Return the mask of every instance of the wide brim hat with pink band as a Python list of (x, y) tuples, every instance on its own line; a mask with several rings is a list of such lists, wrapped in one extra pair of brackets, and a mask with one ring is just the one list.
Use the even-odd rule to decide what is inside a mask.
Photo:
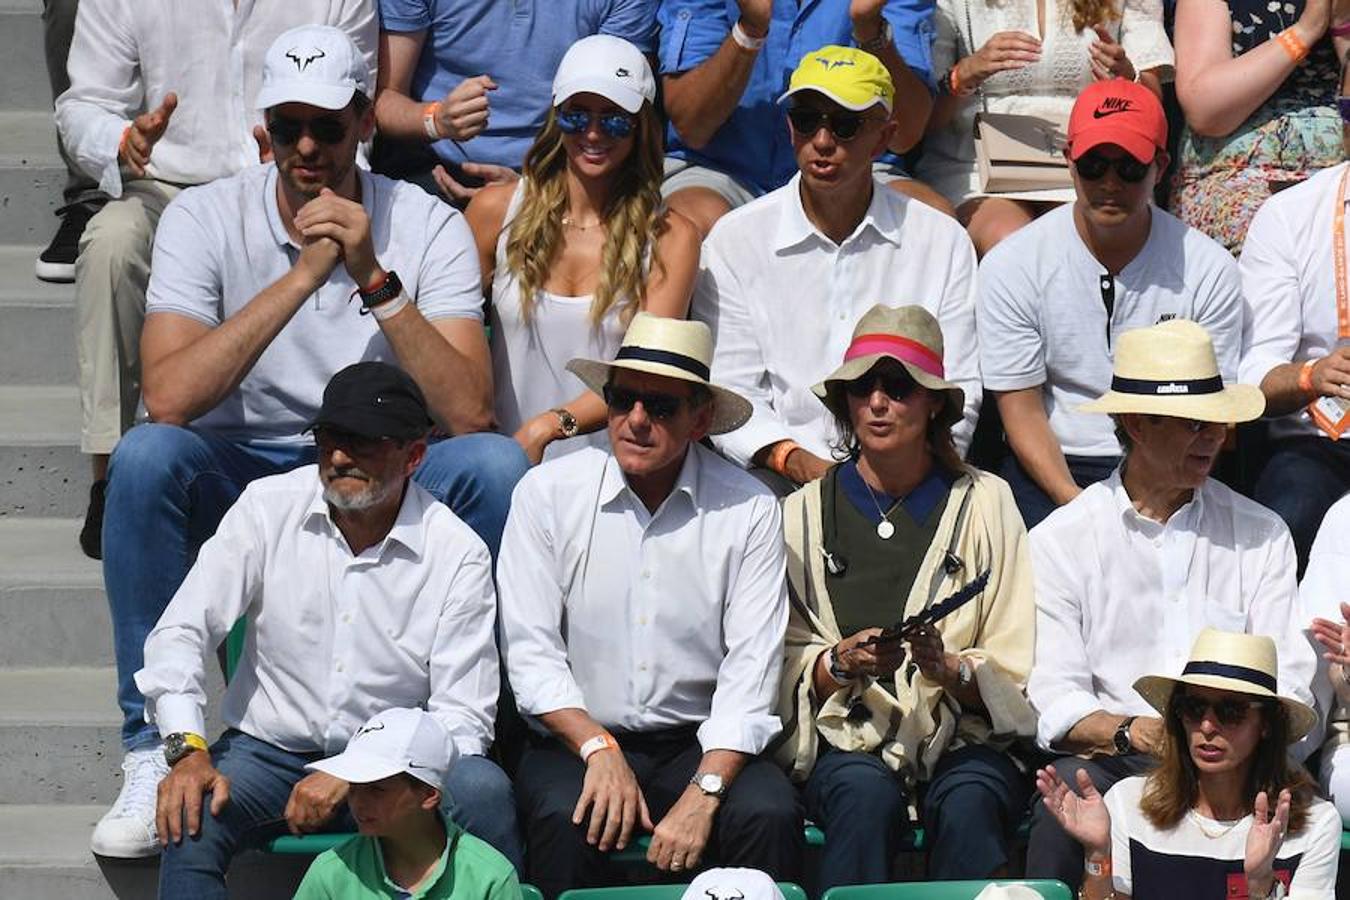
[(945, 403), (938, 420), (946, 426), (962, 420), (965, 396), (962, 388), (945, 379), (943, 336), (936, 318), (924, 308), (912, 305), (893, 308), (878, 304), (868, 310), (856, 325), (842, 365), (811, 389), (827, 406), (831, 405), (830, 396), (834, 388), (864, 375), (883, 359), (893, 359), (900, 363), (918, 384), (932, 391), (944, 393)]

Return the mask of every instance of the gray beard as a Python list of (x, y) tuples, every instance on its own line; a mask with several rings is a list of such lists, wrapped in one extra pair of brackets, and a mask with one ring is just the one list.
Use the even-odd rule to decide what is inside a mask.
[(330, 485), (326, 485), (324, 491), (324, 499), (331, 507), (346, 512), (362, 512), (388, 500), (399, 486), (395, 483), (387, 484), (368, 483), (363, 489), (354, 494), (343, 494)]

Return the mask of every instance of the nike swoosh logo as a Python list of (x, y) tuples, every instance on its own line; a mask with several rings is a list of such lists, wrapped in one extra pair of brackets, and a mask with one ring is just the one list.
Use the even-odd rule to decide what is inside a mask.
[(1121, 108), (1104, 111), (1100, 110), (1094, 110), (1093, 115), (1094, 119), (1099, 119), (1111, 116), (1117, 114), (1132, 111), (1128, 108)]
[(433, 766), (427, 765), (422, 765), (414, 763), (410, 761), (407, 764), (409, 768), (424, 769), (428, 769), (433, 768)]
[(360, 735), (385, 729), (385, 723), (377, 723), (379, 724), (364, 727), (359, 730), (357, 734)]

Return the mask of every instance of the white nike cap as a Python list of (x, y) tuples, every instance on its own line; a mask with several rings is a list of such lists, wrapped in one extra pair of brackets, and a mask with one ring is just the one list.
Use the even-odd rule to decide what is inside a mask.
[(394, 708), (377, 714), (355, 733), (342, 753), (307, 765), (307, 769), (323, 772), (350, 783), (369, 783), (405, 773), (438, 789), (443, 789), (448, 772), (459, 755), (454, 742), (445, 728), (438, 720), (420, 709)]
[(366, 59), (348, 34), (332, 26), (304, 25), (287, 30), (273, 42), (265, 55), (262, 84), (255, 102), (256, 109), (267, 109), (285, 103), (301, 103), (331, 110), (344, 109), (357, 91), (370, 97), (369, 70)]
[(650, 66), (643, 54), (634, 44), (615, 36), (598, 34), (580, 39), (570, 46), (559, 65), (553, 83), (552, 98), (555, 109), (577, 93), (595, 93), (613, 102), (630, 114), (636, 114), (644, 102), (655, 103), (656, 83)]
[(697, 876), (684, 891), (681, 900), (784, 900), (784, 895), (770, 876), (763, 871), (749, 868), (714, 868), (706, 870)]

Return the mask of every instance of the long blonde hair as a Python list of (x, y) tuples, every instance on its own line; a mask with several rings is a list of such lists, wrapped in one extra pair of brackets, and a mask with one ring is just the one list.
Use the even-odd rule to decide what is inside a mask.
[[(648, 268), (664, 271), (655, 244), (667, 228), (660, 188), (663, 175), (663, 141), (661, 127), (651, 103), (644, 103), (638, 113), (631, 154), (613, 175), (612, 191), (602, 212), (605, 230), (599, 281), (594, 293), (588, 316), (593, 327), (599, 327), (612, 307), (622, 298), (621, 321), (626, 325), (644, 301)], [(562, 219), (567, 211), (566, 171), (567, 157), (554, 109), (550, 109), (546, 122), (525, 157), (523, 169), (524, 194), (506, 242), (506, 266), (520, 283), (522, 317), (529, 323), (533, 312), (536, 292), (543, 287), (554, 259), (562, 247)]]
[(1072, 22), (1075, 33), (1099, 25), (1104, 25), (1121, 17), (1112, 0), (1074, 0), (1071, 4), (1072, 12)]

